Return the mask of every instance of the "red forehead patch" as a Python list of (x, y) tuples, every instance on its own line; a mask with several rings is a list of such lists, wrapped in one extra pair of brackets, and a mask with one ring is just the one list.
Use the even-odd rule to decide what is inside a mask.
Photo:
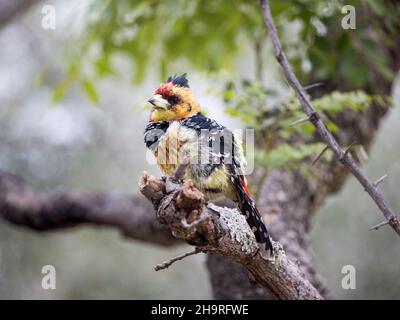
[(155, 92), (155, 94), (158, 94), (163, 96), (164, 97), (171, 97), (173, 93), (173, 84), (170, 82), (166, 83), (163, 83)]

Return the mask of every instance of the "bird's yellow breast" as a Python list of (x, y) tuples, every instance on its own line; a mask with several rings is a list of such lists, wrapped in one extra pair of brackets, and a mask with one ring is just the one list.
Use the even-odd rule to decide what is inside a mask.
[(158, 166), (164, 175), (173, 176), (177, 166), (183, 161), (181, 160), (188, 157), (191, 161), (195, 156), (198, 141), (196, 131), (181, 126), (178, 121), (172, 122), (165, 134), (161, 137), (160, 142), (157, 148), (154, 152)]

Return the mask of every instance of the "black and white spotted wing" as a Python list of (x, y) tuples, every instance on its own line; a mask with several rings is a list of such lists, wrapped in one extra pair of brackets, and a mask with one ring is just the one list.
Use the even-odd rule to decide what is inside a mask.
[(146, 147), (153, 151), (157, 148), (161, 138), (169, 128), (169, 122), (167, 121), (164, 121), (160, 122), (152, 122), (147, 125), (145, 129), (144, 136), (144, 141), (146, 145)]
[[(245, 163), (242, 150), (239, 144), (240, 142), (235, 140), (234, 136), (230, 130), (219, 124), (214, 120), (208, 118), (199, 113), (194, 116), (181, 121), (181, 125), (194, 130), (200, 135), (205, 130), (209, 131), (208, 145), (210, 148), (213, 143), (219, 149), (211, 151), (215, 156), (220, 158), (220, 165), (225, 165), (230, 175), (231, 182), (234, 187), (236, 194), (239, 208), (246, 217), (247, 222), (254, 233), (257, 241), (263, 250), (272, 252), (272, 246), (268, 232), (260, 214), (248, 192), (244, 175), (244, 167)], [(208, 165), (208, 169), (204, 164), (202, 170), (209, 171), (214, 170), (216, 166)], [(227, 153), (225, 150), (226, 146), (230, 146)], [(215, 139), (219, 139), (219, 143), (215, 143)]]

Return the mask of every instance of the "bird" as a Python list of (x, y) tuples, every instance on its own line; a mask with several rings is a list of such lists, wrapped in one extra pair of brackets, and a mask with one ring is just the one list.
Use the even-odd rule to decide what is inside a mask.
[(270, 237), (261, 215), (250, 195), (244, 173), (245, 168), (247, 164), (240, 139), (230, 130), (213, 119), (207, 117), (201, 112), (200, 103), (191, 90), (186, 74), (171, 76), (155, 90), (153, 95), (148, 101), (152, 106), (149, 121), (144, 131), (144, 141), (147, 148), (154, 154), (158, 166), (163, 174), (167, 176), (172, 176), (183, 158), (190, 160), (185, 172), (184, 179), (190, 179), (196, 188), (203, 192), (207, 201), (212, 201), (222, 198), (231, 199), (245, 217), (247, 222), (254, 234), (261, 252), (272, 254), (273, 250)]

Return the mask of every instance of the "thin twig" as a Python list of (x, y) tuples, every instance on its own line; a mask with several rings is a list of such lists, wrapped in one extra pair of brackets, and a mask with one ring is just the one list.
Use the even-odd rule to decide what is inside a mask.
[(327, 144), (322, 151), (316, 156), (311, 165), (312, 166), (313, 166), (319, 161), (322, 156), (329, 148), (329, 147)]
[(400, 225), (399, 221), (392, 210), (386, 202), (383, 196), (375, 187), (373, 183), (368, 179), (355, 162), (352, 157), (344, 153), (339, 144), (315, 110), (305, 90), (300, 83), (293, 71), (283, 51), (272, 16), (268, 0), (260, 0), (260, 4), (264, 18), (265, 23), (269, 31), (276, 57), (282, 68), (286, 78), (291, 86), (294, 90), (299, 101), (308, 117), (310, 117), (310, 122), (314, 125), (321, 137), (326, 143), (343, 165), (347, 167), (350, 171), (357, 179), (374, 201), (385, 217), (387, 221), (391, 221), (390, 225), (400, 237)]
[(202, 250), (196, 247), (195, 249), (191, 251), (176, 257), (172, 258), (169, 260), (163, 262), (155, 266), (153, 270), (158, 271), (169, 268), (172, 264), (189, 256), (197, 254), (201, 252), (202, 252)]

